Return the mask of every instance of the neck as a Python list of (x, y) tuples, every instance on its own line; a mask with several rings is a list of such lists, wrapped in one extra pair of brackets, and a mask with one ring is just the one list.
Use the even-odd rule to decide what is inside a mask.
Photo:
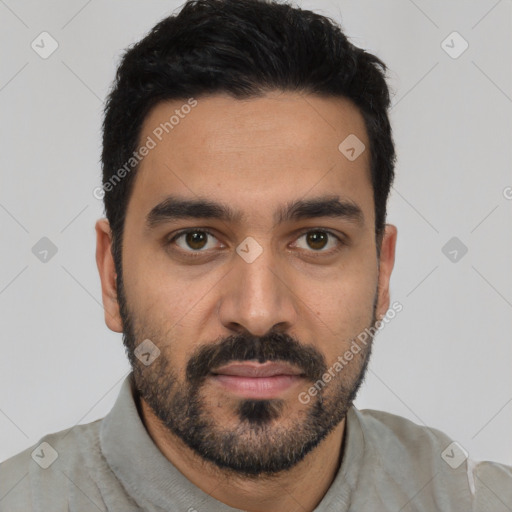
[(248, 478), (219, 468), (211, 462), (205, 460), (192, 450), (162, 424), (142, 398), (140, 404), (141, 418), (152, 440), (167, 459), (189, 480), (207, 494), (231, 507), (250, 512), (289, 512), (296, 511), (298, 507), (306, 512), (313, 511), (320, 502), (333, 482), (340, 465), (345, 424), (345, 419), (314, 449), (300, 462), (290, 469), (271, 476)]

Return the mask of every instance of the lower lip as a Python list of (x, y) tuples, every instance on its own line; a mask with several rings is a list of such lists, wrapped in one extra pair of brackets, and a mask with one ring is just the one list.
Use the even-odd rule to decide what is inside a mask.
[(268, 377), (246, 377), (227, 375), (214, 375), (210, 377), (225, 389), (233, 393), (249, 398), (255, 398), (260, 399), (273, 398), (296, 385), (303, 380), (301, 377), (294, 375), (279, 375)]

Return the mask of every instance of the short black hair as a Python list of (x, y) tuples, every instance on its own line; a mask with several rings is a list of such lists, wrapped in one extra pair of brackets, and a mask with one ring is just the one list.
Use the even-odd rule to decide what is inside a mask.
[[(117, 273), (121, 274), (121, 249), (125, 215), (137, 169), (136, 160), (132, 158), (139, 146), (141, 127), (150, 110), (161, 101), (195, 98), (216, 93), (226, 93), (237, 99), (260, 97), (271, 91), (286, 91), (330, 97), (342, 97), (351, 100), (363, 115), (370, 144), (371, 175), (375, 209), (375, 232), (379, 240), (385, 227), (387, 200), (394, 176), (395, 152), (388, 114), (390, 95), (385, 76), (388, 67), (378, 58), (350, 43), (338, 24), (329, 18), (288, 4), (270, 0), (188, 0), (178, 13), (162, 20), (142, 39), (124, 53), (106, 102), (103, 129), (102, 167), (103, 173), (103, 196), (106, 215), (112, 230), (112, 246)], [(130, 161), (133, 169), (126, 165)]]

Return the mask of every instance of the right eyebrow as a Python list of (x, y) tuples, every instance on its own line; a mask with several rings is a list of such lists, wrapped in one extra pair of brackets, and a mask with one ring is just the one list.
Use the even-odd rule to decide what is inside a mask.
[(240, 221), (242, 217), (241, 212), (235, 212), (230, 206), (205, 199), (189, 199), (179, 198), (175, 196), (170, 196), (158, 204), (151, 210), (147, 216), (146, 221), (148, 227), (153, 228), (164, 222), (174, 220), (196, 218), (203, 218), (218, 219), (227, 222), (235, 223)]

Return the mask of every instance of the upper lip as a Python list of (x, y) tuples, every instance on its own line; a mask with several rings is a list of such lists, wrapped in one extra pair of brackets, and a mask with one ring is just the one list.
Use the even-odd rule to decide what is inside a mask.
[(235, 362), (217, 368), (210, 373), (216, 374), (245, 377), (270, 377), (280, 375), (290, 375), (297, 376), (302, 375), (303, 372), (287, 363), (281, 362), (268, 362), (263, 364), (255, 362)]

